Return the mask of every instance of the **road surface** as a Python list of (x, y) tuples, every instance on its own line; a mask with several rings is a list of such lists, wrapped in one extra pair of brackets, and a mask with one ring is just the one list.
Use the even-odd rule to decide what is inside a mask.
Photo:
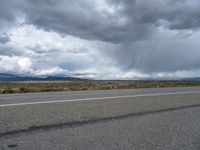
[(0, 145), (1, 150), (8, 150), (12, 148), (19, 150), (80, 150), (142, 150), (200, 150), (200, 107), (195, 108), (188, 108), (180, 110), (166, 111), (166, 112), (151, 114), (147, 114), (139, 116), (130, 116), (126, 118), (119, 119), (102, 122), (91, 123), (83, 125), (72, 127), (65, 126), (34, 130), (35, 131), (28, 131), (20, 133), (3, 136), (0, 140), (1, 146)]
[(200, 92), (200, 87), (185, 87), (181, 88), (159, 88), (139, 89), (135, 89), (115, 90), (109, 90), (85, 91), (65, 92), (38, 93), (26, 94), (5, 94), (0, 96), (0, 105), (12, 104), (25, 103), (32, 103), (54, 101), (59, 101), (68, 100), (66, 101), (73, 100), (86, 100), (90, 97), (93, 101), (96, 97), (97, 99), (99, 98), (106, 99), (107, 97), (128, 96), (146, 95), (150, 94), (154, 95), (159, 94), (177, 93), (192, 92)]
[(192, 88), (170, 88), (148, 89), (122, 90), (100, 91), (70, 92), (26, 94), (1, 95), (0, 100), (0, 149), (4, 150), (11, 149), (18, 149), (22, 150), (31, 149), (85, 149), (89, 150), (102, 149), (188, 149), (200, 150), (200, 87), (194, 87)]

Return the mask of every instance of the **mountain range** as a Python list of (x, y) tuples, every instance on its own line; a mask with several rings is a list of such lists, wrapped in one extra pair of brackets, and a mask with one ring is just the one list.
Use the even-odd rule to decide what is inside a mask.
[(181, 80), (188, 81), (200, 81), (200, 77), (195, 77), (193, 78), (185, 78)]
[(68, 77), (52, 76), (39, 77), (27, 76), (23, 76), (14, 74), (0, 73), (0, 82), (18, 81), (83, 81), (88, 79), (85, 79), (73, 77)]
[[(54, 76), (47, 76), (41, 77), (25, 76), (13, 74), (1, 73), (0, 74), (0, 82), (18, 81), (85, 81), (89, 79), (84, 79), (80, 78), (72, 77)], [(196, 77), (192, 78), (184, 78), (176, 81), (194, 81), (195, 82), (200, 81), (200, 77)], [(175, 81), (177, 80), (173, 80)]]

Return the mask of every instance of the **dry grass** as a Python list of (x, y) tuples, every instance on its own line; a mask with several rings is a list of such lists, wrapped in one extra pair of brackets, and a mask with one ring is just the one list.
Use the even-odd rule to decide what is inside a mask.
[(43, 83), (37, 82), (31, 83), (33, 82), (27, 83), (19, 83), (21, 82), (15, 83), (0, 83), (0, 92), (1, 94), (12, 93), (23, 93), (42, 92), (46, 92), (67, 91), (73, 91), (94, 90), (98, 90), (119, 89), (125, 89), (144, 88), (148, 88), (169, 87), (179, 87), (196, 86), (200, 86), (200, 82), (193, 82), (173, 81), (79, 81), (75, 82), (51, 82)]

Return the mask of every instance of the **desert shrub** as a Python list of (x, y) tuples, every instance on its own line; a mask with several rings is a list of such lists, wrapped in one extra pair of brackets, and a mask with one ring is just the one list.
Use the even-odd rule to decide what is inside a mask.
[(4, 94), (15, 93), (15, 91), (11, 88), (7, 88), (0, 91), (2, 92), (0, 93)]
[(32, 92), (35, 91), (27, 87), (20, 87), (19, 90), (19, 92), (24, 93)]

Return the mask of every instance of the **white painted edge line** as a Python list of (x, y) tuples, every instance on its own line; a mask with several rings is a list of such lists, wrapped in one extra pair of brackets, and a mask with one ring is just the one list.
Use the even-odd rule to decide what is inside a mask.
[(61, 100), (48, 101), (34, 102), (21, 103), (7, 104), (0, 105), (0, 107), (4, 107), (19, 106), (29, 105), (44, 104), (62, 103), (67, 102), (84, 101), (100, 100), (109, 99), (107, 100), (111, 99), (126, 98), (142, 97), (153, 96), (161, 96), (170, 95), (185, 94), (189, 94), (200, 93), (200, 91), (189, 91), (187, 92), (181, 92), (165, 93), (149, 94), (137, 95), (133, 95), (121, 96), (105, 97), (88, 98), (78, 99)]

